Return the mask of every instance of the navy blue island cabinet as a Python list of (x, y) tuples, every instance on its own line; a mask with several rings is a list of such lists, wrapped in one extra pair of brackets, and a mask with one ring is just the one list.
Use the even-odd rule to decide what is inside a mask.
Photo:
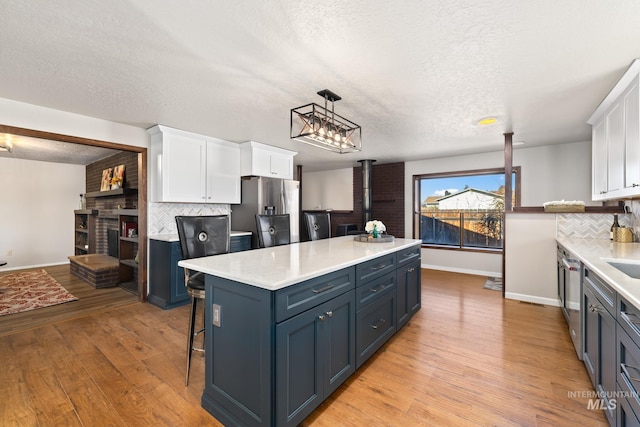
[[(148, 301), (153, 304), (163, 309), (169, 309), (189, 303), (190, 299), (186, 291), (183, 268), (177, 265), (178, 261), (183, 260), (179, 240), (161, 240), (151, 238), (149, 242), (149, 286)], [(230, 244), (231, 252), (237, 252), (251, 249), (251, 235), (231, 235)]]
[(297, 426), (397, 331), (399, 315), (396, 281), (402, 282), (403, 324), (420, 308), (420, 276), (419, 269), (420, 247), (416, 245), (274, 290), (267, 289), (209, 274), (206, 278), (205, 343), (205, 386), (201, 405), (219, 421), (228, 426)]

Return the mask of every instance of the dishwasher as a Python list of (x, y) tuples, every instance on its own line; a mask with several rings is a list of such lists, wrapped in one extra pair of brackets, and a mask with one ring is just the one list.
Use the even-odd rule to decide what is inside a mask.
[(581, 340), (582, 328), (581, 304), (582, 300), (582, 265), (580, 261), (576, 259), (565, 257), (562, 261), (563, 264), (565, 295), (564, 303), (562, 309), (568, 324), (570, 335), (579, 359), (582, 360), (583, 352), (582, 344)]

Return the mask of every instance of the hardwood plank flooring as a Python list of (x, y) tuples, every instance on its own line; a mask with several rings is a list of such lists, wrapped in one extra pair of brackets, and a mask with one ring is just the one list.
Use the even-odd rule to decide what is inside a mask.
[(0, 316), (0, 336), (14, 333), (60, 321), (84, 316), (139, 302), (137, 296), (119, 287), (95, 289), (71, 273), (69, 264), (52, 266), (2, 272), (0, 272), (0, 276), (25, 271), (30, 271), (43, 269), (55, 279), (79, 300), (44, 308), (4, 316)]
[[(503, 300), (500, 292), (482, 289), (486, 277), (427, 270), (423, 270), (422, 310), (304, 422), (302, 426), (575, 426), (607, 426), (603, 412), (587, 409), (587, 399), (570, 397), (570, 391), (593, 391), (586, 372), (576, 356), (559, 308)], [(117, 426), (160, 425), (172, 426), (221, 425), (199, 405), (204, 384), (204, 364), (202, 356), (194, 354), (189, 388), (184, 386), (184, 362), (188, 306), (165, 311), (149, 304), (137, 303), (0, 337), (0, 425), (113, 425)]]

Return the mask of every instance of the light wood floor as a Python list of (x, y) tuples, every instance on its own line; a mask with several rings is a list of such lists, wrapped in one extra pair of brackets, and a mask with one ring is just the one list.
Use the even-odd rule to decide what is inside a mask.
[[(576, 357), (559, 309), (503, 300), (500, 292), (482, 289), (485, 277), (424, 270), (422, 308), (415, 317), (304, 422), (303, 426), (511, 426), (606, 426), (606, 420), (600, 411), (587, 410), (587, 399), (569, 398), (568, 391), (592, 391), (584, 366)], [(187, 328), (188, 306), (164, 311), (152, 305), (138, 303), (123, 307), (0, 337), (0, 425), (51, 426), (95, 425), (134, 426), (144, 425), (189, 426), (219, 425), (200, 405), (204, 372), (203, 358), (195, 354), (189, 387), (184, 387), (185, 332)]]
[(133, 304), (138, 302), (137, 296), (118, 287), (98, 289), (94, 288), (71, 273), (69, 264), (20, 270), (0, 272), (0, 276), (19, 272), (43, 269), (61, 284), (79, 300), (44, 308), (0, 317), (0, 336), (38, 327), (59, 321), (66, 320), (113, 309), (121, 306)]

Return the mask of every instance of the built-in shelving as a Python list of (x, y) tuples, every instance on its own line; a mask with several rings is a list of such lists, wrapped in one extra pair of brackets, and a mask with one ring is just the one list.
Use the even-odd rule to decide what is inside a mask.
[(104, 191), (90, 192), (86, 193), (85, 197), (88, 198), (111, 197), (116, 196), (130, 195), (137, 194), (138, 190), (130, 188), (121, 188), (117, 189)]
[(74, 255), (83, 255), (93, 253), (95, 253), (95, 217), (98, 211), (94, 210), (88, 210), (75, 210), (74, 213), (75, 218), (74, 221)]

